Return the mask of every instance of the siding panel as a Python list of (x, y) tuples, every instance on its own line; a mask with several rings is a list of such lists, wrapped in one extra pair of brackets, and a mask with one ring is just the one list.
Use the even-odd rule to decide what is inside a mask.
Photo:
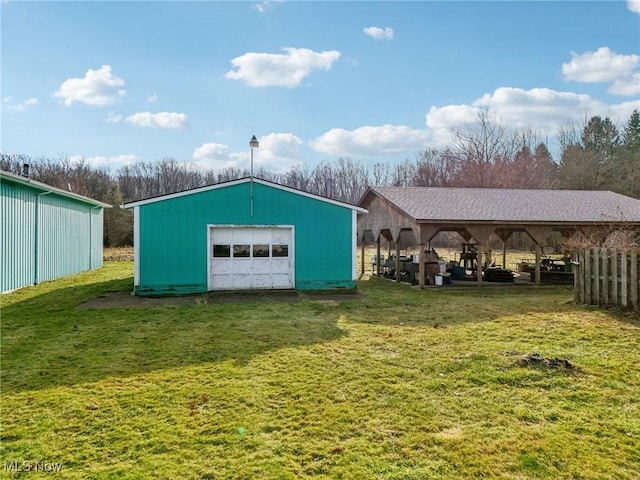
[(2, 213), (0, 217), (1, 235), (2, 242), (0, 260), (2, 266), (1, 270), (0, 291), (7, 291), (34, 283), (35, 251), (35, 192), (20, 187), (8, 182), (0, 182), (0, 188), (1, 204), (0, 209)]

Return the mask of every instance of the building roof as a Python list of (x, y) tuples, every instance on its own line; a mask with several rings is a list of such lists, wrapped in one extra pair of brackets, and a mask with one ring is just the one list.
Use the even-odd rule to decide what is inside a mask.
[[(225, 188), (245, 183), (249, 183), (252, 179), (249, 177), (239, 179), (215, 184), (163, 195), (126, 203), (124, 208), (131, 208), (180, 197), (182, 196), (195, 194), (217, 189)], [(366, 210), (358, 206), (314, 194), (297, 189), (261, 179), (253, 177), (253, 183), (264, 185), (291, 193), (354, 210), (358, 213), (367, 213)]]
[(113, 208), (110, 204), (98, 201), (82, 195), (60, 189), (38, 181), (19, 175), (14, 174), (0, 169), (0, 177), (2, 181), (7, 181), (24, 185), (27, 185), (34, 189), (49, 193), (53, 193), (85, 203), (106, 208)]
[(370, 187), (358, 204), (363, 207), (367, 206), (371, 193), (378, 195), (416, 221), (441, 223), (466, 221), (473, 222), (546, 223), (608, 223), (623, 222), (640, 223), (640, 200), (628, 197), (609, 191), (547, 190), (417, 187)]

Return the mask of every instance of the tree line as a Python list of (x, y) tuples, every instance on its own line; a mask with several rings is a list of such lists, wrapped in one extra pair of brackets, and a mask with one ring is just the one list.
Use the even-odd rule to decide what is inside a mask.
[[(453, 143), (445, 148), (425, 148), (412, 160), (406, 159), (399, 163), (371, 163), (343, 157), (333, 162), (324, 162), (312, 168), (306, 165), (296, 165), (286, 172), (278, 174), (261, 169), (254, 174), (260, 178), (344, 202), (357, 203), (369, 185), (495, 188), (609, 190), (640, 199), (640, 114), (636, 109), (620, 131), (608, 117), (593, 116), (581, 124), (566, 125), (559, 133), (560, 155), (556, 161), (541, 136), (531, 129), (510, 129), (488, 113), (481, 112), (474, 123), (452, 131)], [(112, 209), (105, 209), (104, 246), (132, 245), (132, 213), (120, 207), (123, 203), (223, 182), (249, 176), (248, 169), (228, 168), (217, 170), (204, 170), (192, 163), (166, 158), (156, 162), (140, 162), (124, 166), (113, 172), (107, 167), (92, 166), (84, 160), (72, 160), (65, 156), (58, 158), (33, 158), (23, 154), (0, 153), (0, 169), (20, 175), (24, 163), (30, 164), (30, 176), (39, 181), (113, 205)]]

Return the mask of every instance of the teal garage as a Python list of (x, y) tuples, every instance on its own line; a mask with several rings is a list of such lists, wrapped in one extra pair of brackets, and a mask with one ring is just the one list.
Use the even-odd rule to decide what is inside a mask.
[(124, 206), (134, 211), (134, 294), (144, 296), (201, 293), (209, 291), (289, 289), (304, 290), (351, 289), (356, 287), (357, 215), (367, 212), (361, 208), (256, 178), (245, 178), (223, 183), (128, 203)]

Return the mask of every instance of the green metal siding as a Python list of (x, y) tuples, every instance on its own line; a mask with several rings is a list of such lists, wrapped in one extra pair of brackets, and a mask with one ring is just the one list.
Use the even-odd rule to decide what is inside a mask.
[(36, 198), (35, 191), (23, 188), (15, 184), (2, 181), (0, 185), (0, 224), (1, 228), (0, 269), (0, 291), (11, 290), (34, 283), (35, 257), (35, 244)]
[(102, 225), (103, 209), (74, 199), (3, 179), (0, 186), (2, 200), (1, 211), (2, 222), (1, 275), (0, 292), (38, 283), (102, 266)]
[(208, 279), (207, 262), (207, 225), (295, 225), (295, 289), (355, 288), (352, 270), (353, 261), (352, 240), (352, 209), (254, 182), (254, 214), (250, 216), (250, 182), (235, 185), (168, 199), (139, 206), (139, 279), (135, 294), (144, 295), (175, 294), (206, 292)]
[(55, 195), (40, 196), (39, 226), (38, 237), (39, 257), (37, 275), (38, 282), (50, 280), (101, 266), (103, 261), (95, 262), (96, 249), (92, 247), (95, 241), (95, 237), (92, 233), (92, 225), (95, 221), (91, 206)]

